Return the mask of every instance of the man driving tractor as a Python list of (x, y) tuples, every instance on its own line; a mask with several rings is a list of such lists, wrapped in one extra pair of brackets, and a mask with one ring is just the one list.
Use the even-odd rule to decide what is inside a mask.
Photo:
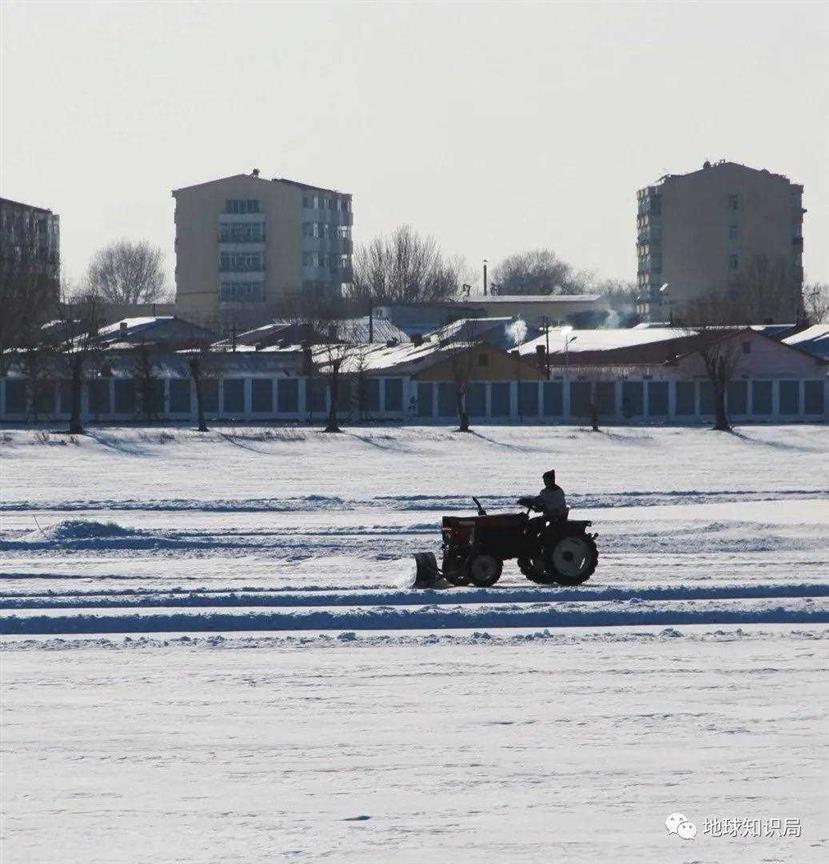
[(555, 470), (549, 470), (543, 474), (544, 487), (534, 500), (543, 512), (545, 517), (556, 519), (566, 519), (569, 512), (563, 490), (556, 483)]

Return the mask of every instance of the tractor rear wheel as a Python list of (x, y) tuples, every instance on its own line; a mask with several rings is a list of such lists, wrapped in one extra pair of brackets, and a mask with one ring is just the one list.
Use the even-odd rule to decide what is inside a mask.
[(588, 535), (569, 535), (559, 539), (551, 549), (547, 549), (543, 558), (539, 556), (534, 558), (518, 558), (518, 564), (521, 571), (530, 581), (543, 585), (557, 584), (570, 587), (586, 582), (596, 569), (598, 561), (598, 551), (594, 539)]
[(587, 581), (596, 569), (598, 562), (598, 550), (593, 538), (588, 535), (570, 535), (560, 539), (553, 548), (550, 560), (554, 574), (554, 580), (557, 584), (565, 586), (575, 586)]
[(503, 562), (499, 559), (487, 554), (478, 554), (473, 557), (469, 563), (468, 572), (472, 582), (478, 587), (489, 587), (497, 582), (501, 575), (503, 567)]

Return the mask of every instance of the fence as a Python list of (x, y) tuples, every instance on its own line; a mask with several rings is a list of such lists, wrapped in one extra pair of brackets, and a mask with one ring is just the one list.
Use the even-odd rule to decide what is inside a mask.
[[(707, 421), (714, 413), (714, 389), (708, 380), (628, 380), (588, 381), (473, 381), (467, 386), (466, 409), (473, 420), (497, 423), (574, 423), (589, 418), (594, 400), (601, 421), (638, 423), (659, 422), (688, 423)], [(277, 376), (238, 376), (205, 379), (202, 387), (206, 418), (239, 421), (314, 421), (328, 414), (329, 396), (327, 379)], [(393, 420), (413, 422), (450, 423), (456, 421), (456, 385), (452, 382), (432, 382), (400, 377), (370, 377), (340, 381), (338, 412), (342, 420)], [(194, 382), (186, 378), (156, 379), (140, 393), (137, 381), (131, 378), (98, 378), (85, 383), (82, 394), (82, 415), (85, 422), (193, 421), (196, 414)], [(827, 379), (765, 378), (732, 381), (727, 391), (728, 412), (734, 421), (827, 421)], [(70, 413), (70, 384), (65, 381), (40, 381), (34, 386), (24, 378), (0, 378), (0, 420), (12, 424), (58, 421)]]

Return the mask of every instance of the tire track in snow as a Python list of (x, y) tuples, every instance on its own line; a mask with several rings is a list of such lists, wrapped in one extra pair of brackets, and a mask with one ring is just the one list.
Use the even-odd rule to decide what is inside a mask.
[(807, 601), (793, 606), (739, 606), (732, 608), (701, 603), (682, 608), (666, 608), (662, 606), (634, 605), (623, 608), (613, 604), (597, 609), (594, 604), (540, 604), (528, 609), (512, 606), (464, 608), (456, 605), (430, 605), (417, 608), (385, 607), (310, 610), (262, 613), (247, 611), (234, 614), (219, 612), (192, 614), (169, 612), (115, 615), (62, 615), (12, 616), (0, 618), (0, 635), (25, 635), (115, 633), (263, 631), (328, 631), (427, 630), (537, 627), (546, 628), (591, 627), (757, 624), (829, 624), (829, 608), (809, 608)]
[(0, 610), (40, 609), (192, 607), (210, 606), (247, 607), (287, 607), (296, 608), (346, 606), (418, 606), (428, 602), (440, 605), (477, 605), (491, 603), (529, 604), (543, 602), (626, 602), (638, 600), (666, 601), (673, 600), (734, 600), (817, 597), (829, 597), (829, 583), (782, 583), (772, 584), (623, 588), (603, 587), (570, 589), (553, 586), (546, 588), (516, 588), (421, 590), (352, 589), (348, 590), (289, 591), (282, 589), (211, 589), (170, 592), (157, 591), (63, 592), (59, 594), (0, 597)]

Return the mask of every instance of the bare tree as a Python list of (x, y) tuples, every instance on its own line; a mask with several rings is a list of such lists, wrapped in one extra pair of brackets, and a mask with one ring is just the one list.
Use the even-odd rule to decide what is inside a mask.
[(584, 293), (594, 284), (591, 274), (576, 271), (567, 263), (559, 258), (552, 249), (535, 249), (511, 255), (501, 261), (493, 270), (492, 279), (497, 291), (504, 294), (536, 295), (553, 294), (573, 294)]
[(59, 360), (59, 366), (68, 377), (70, 404), (69, 434), (83, 434), (82, 415), (82, 392), (90, 372), (98, 358), (99, 353), (98, 340), (98, 331), (100, 324), (100, 301), (96, 294), (90, 291), (75, 300), (71, 307), (74, 318), (70, 316), (67, 304), (61, 304), (61, 316), (55, 336), (54, 348)]
[(158, 397), (161, 384), (160, 380), (156, 374), (151, 348), (147, 343), (142, 340), (135, 349), (134, 373), (137, 387), (138, 406), (138, 412), (144, 420), (150, 420), (157, 419), (159, 410)]
[(344, 370), (348, 370), (350, 363), (359, 352), (359, 345), (350, 322), (339, 320), (317, 320), (311, 323), (310, 330), (315, 333), (322, 334), (322, 342), (316, 346), (314, 357), (315, 364), (326, 380), (329, 399), (328, 418), (324, 431), (328, 433), (340, 433), (338, 411), (341, 388), (349, 383), (343, 381)]
[(785, 258), (781, 256), (771, 257), (765, 253), (752, 256), (735, 280), (731, 290), (731, 308), (728, 316), (734, 318), (733, 323), (794, 323), (797, 316), (801, 301), (797, 286), (789, 275)]
[(397, 228), (390, 236), (380, 235), (367, 245), (358, 247), (354, 256), (354, 268), (351, 297), (361, 309), (368, 304), (429, 302), (449, 299), (458, 294), (465, 271), (465, 264), (461, 258), (446, 258), (433, 237), (419, 235), (409, 224)]
[(811, 325), (829, 321), (829, 283), (811, 283), (804, 286), (803, 293), (804, 314), (806, 322)]
[(163, 252), (146, 241), (133, 242), (123, 239), (111, 243), (95, 253), (88, 269), (87, 284), (104, 301), (115, 303), (131, 304), (153, 302), (162, 299), (166, 291), (166, 281), (163, 268)]
[(354, 401), (357, 415), (360, 421), (370, 419), (369, 412), (368, 390), (369, 382), (368, 372), (369, 366), (369, 354), (372, 346), (367, 343), (355, 345), (352, 364), (353, 369)]
[(190, 357), (188, 364), (188, 370), (195, 389), (197, 418), (197, 432), (209, 432), (206, 423), (204, 401), (204, 393), (205, 381), (211, 374), (208, 349), (204, 348)]
[(456, 410), (459, 422), (459, 432), (470, 432), (470, 421), (468, 409), (468, 394), (473, 372), (477, 367), (477, 353), (476, 348), (482, 345), (478, 332), (477, 323), (474, 319), (466, 319), (455, 333), (446, 342), (451, 352), (451, 367), (455, 390)]
[(684, 324), (685, 333), (694, 336), (694, 351), (701, 360), (707, 377), (713, 387), (715, 420), (713, 428), (719, 431), (731, 431), (727, 408), (726, 396), (729, 384), (734, 379), (741, 355), (741, 346), (736, 336), (739, 330), (730, 325), (735, 321), (735, 307), (733, 303), (714, 294), (699, 299), (687, 307), (686, 313), (691, 324)]

